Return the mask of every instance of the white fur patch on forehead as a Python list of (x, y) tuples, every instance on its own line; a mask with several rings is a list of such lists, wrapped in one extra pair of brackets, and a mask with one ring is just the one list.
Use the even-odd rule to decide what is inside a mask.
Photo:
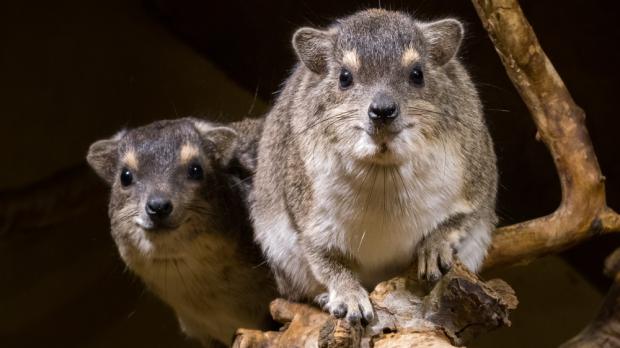
[(134, 170), (138, 170), (138, 160), (133, 149), (131, 149), (126, 152), (125, 153), (122, 159), (123, 163), (127, 166)]
[(358, 57), (357, 53), (355, 49), (351, 50), (344, 51), (343, 58), (342, 57), (343, 64), (350, 68), (354, 70), (358, 70), (360, 66), (360, 61)]
[(401, 64), (405, 67), (409, 66), (410, 65), (414, 62), (418, 60), (420, 56), (417, 50), (410, 46), (405, 49), (401, 58)]
[(180, 154), (180, 162), (181, 164), (185, 164), (192, 160), (193, 158), (197, 157), (199, 153), (199, 149), (195, 146), (190, 144), (185, 144), (181, 147)]

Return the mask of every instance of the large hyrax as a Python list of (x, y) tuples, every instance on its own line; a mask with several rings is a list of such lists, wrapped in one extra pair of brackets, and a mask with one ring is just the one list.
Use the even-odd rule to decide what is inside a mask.
[(485, 257), (496, 218), (494, 210), (497, 176), (494, 150), (484, 119), (480, 100), (467, 72), (456, 55), (463, 36), (463, 25), (453, 18), (424, 23), (404, 13), (381, 10), (365, 10), (339, 20), (325, 30), (301, 28), (293, 35), (293, 46), (300, 60), (268, 115), (260, 143), (255, 187), (251, 198), (256, 237), (275, 273), (280, 293), (292, 299), (314, 299), (333, 315), (355, 321), (370, 321), (374, 315), (366, 290), (417, 263), (418, 276), (427, 281), (435, 281), (458, 259), (473, 271), (478, 270)]
[(152, 291), (173, 308), (185, 333), (206, 345), (230, 343), (237, 327), (262, 328), (267, 322), (269, 301), (275, 297), (276, 291), (268, 267), (262, 265), (260, 250), (253, 241), (246, 202), (255, 165), (256, 144), (262, 125), (261, 121), (248, 120), (226, 127), (191, 118), (161, 121), (120, 133), (111, 138), (95, 142), (90, 148), (87, 159), (96, 172), (112, 186), (109, 206), (112, 234), (122, 258), (130, 269), (140, 277)]

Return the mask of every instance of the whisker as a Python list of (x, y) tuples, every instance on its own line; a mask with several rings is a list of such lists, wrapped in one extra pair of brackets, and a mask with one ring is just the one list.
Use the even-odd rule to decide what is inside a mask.
[[(409, 188), (408, 187), (405, 182), (399, 169), (400, 168), (395, 168), (396, 172), (396, 173), (400, 179), (403, 188), (407, 197), (408, 202), (412, 202), (413, 200), (410, 194)], [(408, 211), (404, 210), (405, 213), (408, 213), (406, 212)]]
[(385, 224), (385, 218), (387, 213), (386, 204), (386, 172), (387, 170), (385, 166), (383, 168), (383, 208), (382, 215), (381, 232), (383, 235), (383, 228)]
[(492, 108), (485, 108), (486, 111), (491, 111), (500, 112), (509, 113), (512, 111), (508, 109)]
[(325, 122), (333, 120), (338, 118), (345, 117), (350, 117), (354, 115), (357, 111), (358, 110), (348, 110), (332, 115), (326, 115), (325, 117), (315, 121), (297, 133), (294, 134), (294, 136), (297, 136), (302, 134), (308, 131)]
[(194, 292), (192, 287), (188, 286), (188, 284), (182, 274), (178, 266), (178, 264), (177, 260), (173, 260), (171, 261), (175, 268), (178, 275), (181, 280), (182, 283), (185, 290), (190, 292)]
[(395, 169), (394, 167), (390, 167), (390, 175), (392, 182), (396, 189), (395, 192), (397, 205), (399, 206), (400, 214), (404, 216), (404, 207), (400, 193), (401, 191), (400, 185), (398, 181), (395, 176)]
[[(363, 211), (362, 218), (360, 221), (364, 221), (364, 219), (367, 213), (372, 197), (376, 183), (377, 175), (378, 175), (378, 171), (375, 164), (373, 164), (371, 168), (371, 169), (374, 173), (373, 178), (373, 182), (368, 197), (367, 197)], [(360, 240), (358, 247), (358, 251), (360, 250), (367, 230), (365, 228), (364, 231)]]

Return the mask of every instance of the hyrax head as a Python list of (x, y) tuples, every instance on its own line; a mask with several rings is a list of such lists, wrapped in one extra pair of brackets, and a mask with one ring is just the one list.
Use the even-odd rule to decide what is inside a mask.
[[(460, 77), (449, 64), (457, 52), (463, 36), (463, 27), (457, 20), (447, 19), (431, 22), (420, 22), (403, 13), (383, 10), (365, 10), (339, 20), (326, 30), (301, 28), (294, 34), (293, 45), (300, 60), (313, 77), (306, 79), (306, 93), (310, 96), (312, 115), (304, 126), (322, 129), (341, 154), (359, 160), (383, 164), (396, 164), (404, 160), (421, 147), (446, 126), (446, 105), (451, 106), (451, 89)], [(321, 118), (334, 120), (321, 122)]]
[(233, 129), (190, 118), (178, 120), (160, 121), (138, 128), (121, 132), (111, 138), (98, 141), (91, 145), (87, 157), (88, 164), (112, 187), (109, 210), (113, 235), (125, 259), (135, 253), (157, 257), (167, 257), (181, 252), (185, 247), (183, 243), (188, 242), (210, 227), (213, 212), (210, 199), (216, 186), (218, 173), (227, 165), (233, 155), (238, 136)]

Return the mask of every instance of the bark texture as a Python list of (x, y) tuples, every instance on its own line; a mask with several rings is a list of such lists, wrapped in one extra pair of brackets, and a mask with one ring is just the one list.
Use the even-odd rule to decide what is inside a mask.
[(261, 347), (410, 347), (448, 347), (461, 346), (480, 334), (510, 324), (508, 313), (517, 306), (518, 302), (512, 288), (499, 279), (484, 282), (458, 263), (430, 292), (424, 290), (424, 286), (414, 278), (399, 277), (380, 283), (369, 296), (375, 310), (376, 320), (363, 329), (361, 325), (350, 325), (344, 320), (338, 320), (318, 309), (307, 305), (292, 303), (279, 299), (274, 301), (270, 307), (273, 318), (285, 325), (280, 332), (264, 332), (252, 330), (239, 330), (233, 346), (238, 348)]
[(530, 261), (537, 257), (562, 250), (597, 234), (620, 231), (620, 216), (606, 205), (605, 178), (602, 174), (585, 124), (585, 113), (574, 101), (564, 83), (541, 47), (535, 34), (516, 0), (471, 0), (497, 51), (509, 77), (525, 102), (538, 129), (537, 138), (545, 143), (553, 158), (561, 184), (562, 194), (561, 204), (554, 213), (528, 221), (500, 228), (495, 232), (491, 249), (484, 266), (489, 267)]
[(604, 300), (599, 312), (594, 320), (576, 336), (561, 346), (561, 348), (605, 348), (620, 347), (620, 248), (607, 258), (605, 266), (605, 272), (608, 276), (613, 277), (614, 281), (609, 291)]

